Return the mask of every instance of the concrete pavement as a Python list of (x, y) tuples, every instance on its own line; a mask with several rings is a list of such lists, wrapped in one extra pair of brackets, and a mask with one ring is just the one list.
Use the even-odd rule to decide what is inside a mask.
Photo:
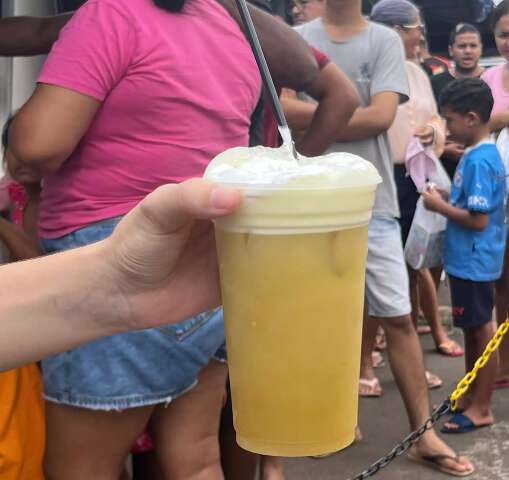
[[(366, 468), (370, 463), (382, 456), (408, 433), (407, 419), (401, 399), (388, 366), (378, 371), (385, 393), (381, 399), (361, 399), (359, 422), (364, 440), (340, 453), (328, 458), (318, 460), (310, 459), (290, 459), (285, 461), (285, 469), (287, 480), (347, 480)], [(468, 478), (472, 480), (509, 480), (509, 390), (494, 392), (493, 407), (497, 422), (493, 427), (462, 435), (444, 435), (443, 437), (450, 445), (461, 453), (469, 456), (476, 468), (476, 472)], [(442, 388), (431, 392), (432, 403), (438, 404), (446, 398), (464, 372), (463, 358), (448, 358), (435, 353), (430, 335), (421, 336), (425, 351), (427, 368), (442, 377), (444, 384)], [(438, 480), (454, 478), (409, 461), (406, 457), (402, 457), (372, 478), (379, 480)], [(461, 331), (454, 331), (453, 336), (458, 342), (462, 340)]]

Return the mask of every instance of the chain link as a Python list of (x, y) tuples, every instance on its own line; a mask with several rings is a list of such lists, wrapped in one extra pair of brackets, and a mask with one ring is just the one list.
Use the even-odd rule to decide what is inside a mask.
[(489, 360), (491, 356), (499, 347), (502, 341), (509, 330), (509, 318), (504, 323), (500, 325), (496, 333), (486, 347), (483, 353), (476, 362), (473, 369), (463, 377), (463, 378), (457, 385), (450, 397), (451, 403), (451, 408), (454, 412), (457, 409), (458, 401), (468, 390), (476, 378), (479, 370), (484, 367)]
[(446, 414), (457, 409), (458, 400), (467, 392), (471, 385), (475, 380), (480, 369), (484, 367), (489, 360), (491, 356), (499, 347), (502, 341), (509, 330), (509, 317), (498, 329), (496, 333), (486, 347), (483, 353), (476, 362), (474, 368), (468, 373), (463, 378), (457, 385), (451, 396), (435, 409), (430, 416), (420, 428), (410, 434), (397, 445), (386, 455), (378, 460), (361, 473), (350, 480), (364, 480), (376, 474), (391, 463), (398, 457), (407, 452), (427, 431), (432, 429), (437, 422)]
[(425, 432), (433, 428), (436, 423), (445, 415), (450, 411), (450, 401), (447, 399), (433, 411), (431, 415), (419, 429), (411, 433), (401, 442), (397, 445), (385, 456), (379, 459), (363, 472), (352, 478), (352, 480), (364, 480), (374, 475), (391, 463), (394, 460), (398, 457), (404, 454), (423, 436)]

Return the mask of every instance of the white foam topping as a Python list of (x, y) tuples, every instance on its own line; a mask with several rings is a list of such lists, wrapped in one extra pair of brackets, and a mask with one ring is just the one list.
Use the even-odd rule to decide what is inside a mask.
[(372, 186), (380, 183), (381, 179), (375, 167), (369, 162), (355, 155), (347, 153), (331, 153), (323, 156), (310, 158), (298, 155), (300, 161), (296, 162), (285, 147), (276, 149), (264, 147), (257, 147), (251, 148), (240, 147), (227, 150), (214, 158), (207, 168), (204, 177), (213, 182), (247, 187), (251, 186), (256, 187), (287, 186), (291, 188), (336, 187), (355, 187)]

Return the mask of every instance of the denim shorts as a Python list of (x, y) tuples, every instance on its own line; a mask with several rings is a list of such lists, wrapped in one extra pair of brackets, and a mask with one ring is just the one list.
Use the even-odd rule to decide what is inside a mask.
[[(148, 330), (124, 333), (101, 339), (47, 359), (42, 362), (45, 398), (56, 403), (96, 410), (119, 410), (168, 402), (189, 390), (196, 384), (199, 373), (213, 358), (220, 361), (225, 361), (223, 316), (222, 308), (200, 314), (177, 324), (171, 324)], [(109, 236), (121, 217), (117, 217), (96, 223), (57, 239), (43, 239), (42, 244), (47, 253), (62, 251), (93, 243)]]

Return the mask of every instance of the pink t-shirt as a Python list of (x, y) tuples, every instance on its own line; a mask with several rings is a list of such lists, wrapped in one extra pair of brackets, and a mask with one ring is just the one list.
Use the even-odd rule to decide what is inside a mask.
[(502, 80), (503, 82), (503, 74), (506, 64), (502, 64), (491, 68), (484, 72), (481, 78), (490, 86), (494, 99), (494, 105), (492, 113), (495, 114), (509, 110), (509, 91), (504, 90)]
[(56, 238), (95, 222), (126, 213), (157, 186), (202, 175), (209, 161), (221, 151), (234, 146), (248, 145), (250, 118), (260, 94), (261, 82), (250, 47), (236, 22), (215, 0), (188, 0), (182, 12), (170, 13), (156, 7), (151, 0), (88, 0), (62, 31), (43, 68), (38, 81), (76, 91), (99, 100), (102, 104), (90, 128), (73, 153), (57, 172), (45, 178), (41, 200), (40, 233), (43, 238)]

